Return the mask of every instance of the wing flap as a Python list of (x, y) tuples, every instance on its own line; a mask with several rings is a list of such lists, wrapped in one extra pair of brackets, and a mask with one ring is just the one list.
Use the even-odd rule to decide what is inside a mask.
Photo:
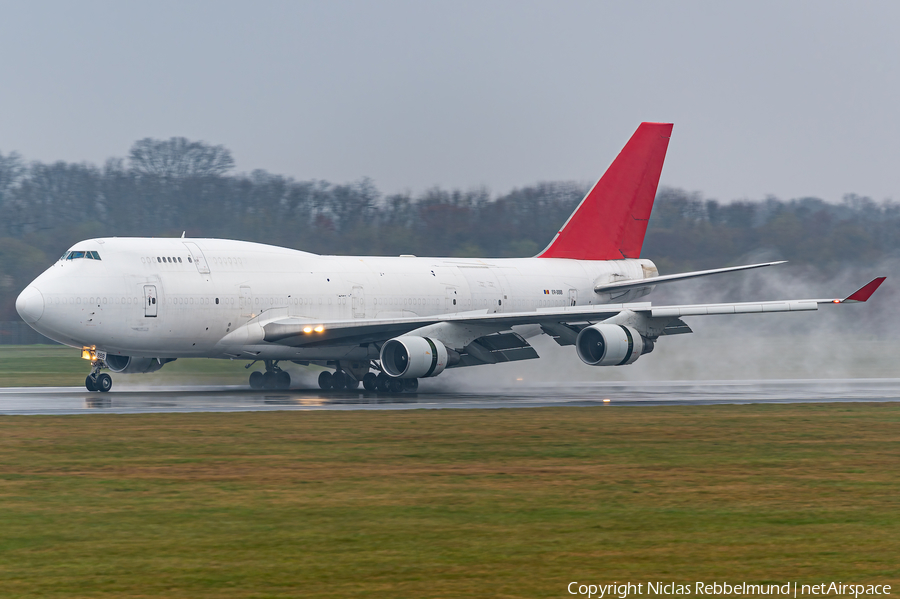
[(466, 346), (460, 356), (460, 362), (453, 367), (461, 367), (540, 358), (534, 349), (525, 339), (515, 332), (503, 332), (483, 336), (476, 339)]
[(667, 335), (688, 334), (693, 332), (691, 328), (679, 318), (670, 321), (665, 327), (661, 335)]

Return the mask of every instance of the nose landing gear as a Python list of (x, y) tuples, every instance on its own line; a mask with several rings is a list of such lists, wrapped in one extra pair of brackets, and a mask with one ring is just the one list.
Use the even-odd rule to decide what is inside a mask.
[(112, 378), (109, 374), (100, 372), (101, 369), (106, 367), (105, 363), (101, 358), (96, 358), (91, 360), (91, 373), (85, 378), (85, 386), (88, 391), (95, 392), (109, 392), (113, 383)]
[[(290, 374), (278, 367), (278, 360), (264, 360), (266, 373), (255, 371), (250, 374), (249, 383), (251, 388), (257, 390), (263, 389), (278, 390), (288, 390), (291, 385), (291, 379)], [(247, 364), (246, 368), (250, 368), (255, 362)]]

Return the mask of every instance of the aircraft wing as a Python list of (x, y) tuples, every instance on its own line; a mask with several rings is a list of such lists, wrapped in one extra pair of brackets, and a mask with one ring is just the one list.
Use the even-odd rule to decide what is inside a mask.
[[(394, 319), (357, 319), (320, 321), (298, 318), (282, 318), (262, 323), (264, 341), (296, 347), (311, 347), (341, 344), (381, 343), (394, 337), (419, 331), (429, 334), (438, 326), (456, 328), (456, 337), (468, 339), (465, 343), (500, 333), (510, 332), (516, 325), (536, 325), (563, 345), (572, 344), (580, 329), (592, 323), (606, 321), (621, 324), (627, 321), (649, 337), (690, 332), (690, 328), (680, 318), (687, 316), (789, 312), (817, 310), (820, 304), (864, 303), (884, 281), (886, 277), (878, 277), (845, 298), (810, 299), (731, 303), (654, 306), (650, 302), (549, 308), (534, 311), (493, 314), (483, 310), (462, 313)], [(511, 338), (493, 340), (500, 351), (518, 341)], [(516, 347), (508, 347), (510, 351), (527, 347), (527, 342)]]

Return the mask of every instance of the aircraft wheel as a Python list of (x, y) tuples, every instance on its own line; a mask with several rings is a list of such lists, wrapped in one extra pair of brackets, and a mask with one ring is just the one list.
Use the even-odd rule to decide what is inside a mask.
[(376, 390), (382, 392), (389, 392), (389, 384), (391, 380), (387, 375), (383, 373), (379, 373), (376, 378)]
[(359, 385), (359, 381), (349, 375), (345, 374), (345, 388), (349, 390), (353, 390), (358, 389)]
[(333, 374), (329, 371), (324, 371), (319, 374), (318, 380), (318, 384), (322, 390), (328, 390), (332, 388)]
[(250, 374), (249, 380), (249, 384), (251, 389), (258, 390), (264, 388), (264, 377), (262, 372), (258, 371), (255, 371)]
[(106, 373), (102, 373), (97, 377), (96, 386), (97, 391), (104, 392), (108, 392), (112, 387), (113, 382), (111, 376)]
[(85, 386), (87, 390), (92, 392), (97, 391), (95, 381), (90, 375), (86, 377), (85, 382)]
[(341, 390), (347, 387), (346, 386), (348, 376), (341, 371), (336, 371), (332, 376), (332, 388), (336, 390)]
[(286, 390), (290, 389), (291, 383), (291, 378), (288, 372), (283, 371), (279, 371), (276, 375), (276, 388), (282, 390)]
[(412, 392), (416, 392), (418, 388), (418, 379), (414, 378), (408, 379), (403, 379), (404, 387), (404, 391)]
[(402, 393), (404, 389), (404, 384), (403, 380), (399, 379), (392, 379), (389, 381), (388, 388), (389, 392), (396, 394)]
[(362, 380), (363, 386), (367, 391), (375, 391), (377, 388), (377, 374), (370, 372), (365, 374)]
[(275, 372), (268, 371), (263, 374), (263, 387), (266, 389), (275, 389), (277, 386), (277, 376)]

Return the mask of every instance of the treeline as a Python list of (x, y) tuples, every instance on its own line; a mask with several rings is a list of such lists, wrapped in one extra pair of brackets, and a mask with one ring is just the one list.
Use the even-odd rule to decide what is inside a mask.
[[(270, 243), (319, 253), (507, 257), (534, 255), (545, 246), (577, 205), (588, 186), (570, 182), (541, 183), (494, 197), (485, 189), (463, 191), (434, 188), (420, 194), (381, 194), (369, 179), (342, 185), (319, 181), (299, 181), (262, 171), (233, 175), (234, 162), (228, 149), (174, 137), (166, 141), (147, 139), (135, 143), (126, 159), (109, 159), (104, 165), (25, 162), (16, 154), (0, 154), (0, 320), (15, 319), (14, 299), (23, 287), (77, 240), (100, 236), (158, 236), (223, 237)], [(722, 203), (676, 189), (662, 189), (658, 195), (642, 255), (654, 259), (663, 272), (726, 265), (763, 250), (766, 255), (819, 266), (870, 261), (894, 251), (900, 243), (900, 205), (850, 195), (838, 206), (813, 198), (785, 201), (774, 199)]]

